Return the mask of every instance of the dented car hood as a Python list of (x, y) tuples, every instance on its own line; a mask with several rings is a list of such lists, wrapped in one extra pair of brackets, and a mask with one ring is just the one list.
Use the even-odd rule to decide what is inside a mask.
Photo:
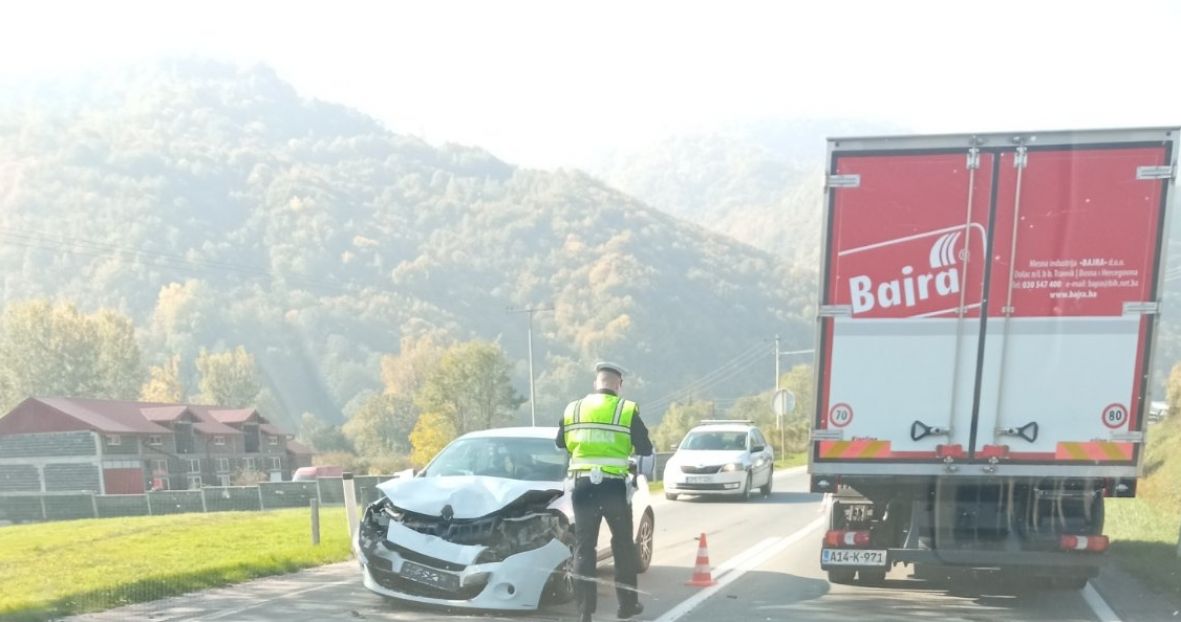
[(419, 477), (392, 479), (377, 486), (394, 506), (402, 510), (428, 516), (441, 516), (446, 506), (450, 506), (452, 516), (456, 519), (472, 519), (486, 516), (518, 502), (541, 503), (550, 504), (564, 493), (564, 482), (535, 482), (485, 476), (448, 476), (444, 477)]

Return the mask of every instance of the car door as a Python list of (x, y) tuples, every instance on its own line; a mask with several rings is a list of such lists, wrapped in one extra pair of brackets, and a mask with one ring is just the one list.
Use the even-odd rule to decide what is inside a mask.
[(772, 475), (772, 462), (766, 440), (758, 429), (752, 429), (748, 441), (753, 469), (752, 483), (756, 486), (761, 486), (766, 484)]

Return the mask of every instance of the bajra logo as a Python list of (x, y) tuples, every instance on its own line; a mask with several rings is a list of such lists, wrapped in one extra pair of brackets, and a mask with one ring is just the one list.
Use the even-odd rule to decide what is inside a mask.
[(962, 232), (956, 231), (941, 235), (931, 247), (928, 258), (931, 272), (916, 274), (913, 265), (904, 265), (900, 270), (900, 277), (876, 284), (870, 276), (860, 275), (852, 277), (848, 280), (854, 314), (865, 313), (876, 308), (915, 307), (921, 302), (936, 297), (951, 296), (960, 292), (959, 272), (955, 265), (958, 258), (963, 258), (966, 250), (956, 251)]

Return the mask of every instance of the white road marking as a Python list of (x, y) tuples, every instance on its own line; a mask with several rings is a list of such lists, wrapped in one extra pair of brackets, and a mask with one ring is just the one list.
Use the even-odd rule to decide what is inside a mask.
[(291, 597), (308, 593), (335, 586), (342, 585), (348, 583), (359, 583), (354, 579), (348, 579), (325, 583), (295, 590), (283, 593), (276, 596), (255, 601), (249, 605), (219, 612), (215, 614), (204, 616), (198, 616), (194, 618), (195, 621), (212, 620), (216, 620), (236, 615), (241, 613), (267, 604), (275, 601), (287, 599)]
[(788, 536), (780, 538), (774, 544), (767, 546), (762, 542), (741, 553), (738, 557), (743, 558), (724, 574), (715, 585), (701, 591), (680, 603), (658, 618), (655, 622), (673, 622), (683, 617), (729, 584), (748, 572), (757, 568), (792, 545), (827, 523), (827, 516), (816, 519), (804, 527)]
[(1082, 591), (1082, 596), (1087, 604), (1095, 614), (1100, 622), (1122, 622), (1119, 617), (1089, 582)]

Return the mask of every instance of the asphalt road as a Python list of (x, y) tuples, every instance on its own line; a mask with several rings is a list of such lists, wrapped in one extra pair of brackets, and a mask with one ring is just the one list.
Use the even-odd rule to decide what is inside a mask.
[[(649, 572), (641, 576), (642, 601), (647, 608), (640, 620), (699, 622), (785, 620), (842, 621), (851, 620), (1112, 620), (1095, 591), (1038, 591), (977, 578), (931, 583), (910, 579), (906, 568), (895, 568), (882, 587), (832, 585), (818, 567), (820, 541), (825, 522), (821, 496), (807, 493), (807, 478), (799, 469), (779, 474), (773, 496), (747, 503), (719, 500), (654, 501), (657, 527), (654, 560)], [(547, 609), (534, 614), (476, 614), (425, 608), (387, 600), (363, 589), (355, 563), (346, 563), (220, 589), (70, 619), (79, 622), (107, 622), (137, 620), (158, 622), (235, 621), (257, 622), (333, 621), (512, 620), (518, 622), (574, 619), (572, 605)], [(697, 550), (697, 536), (705, 531), (717, 586), (697, 589), (684, 584), (690, 578)], [(598, 619), (615, 620), (616, 600), (608, 583), (612, 572), (609, 563), (600, 568), (601, 587)]]

